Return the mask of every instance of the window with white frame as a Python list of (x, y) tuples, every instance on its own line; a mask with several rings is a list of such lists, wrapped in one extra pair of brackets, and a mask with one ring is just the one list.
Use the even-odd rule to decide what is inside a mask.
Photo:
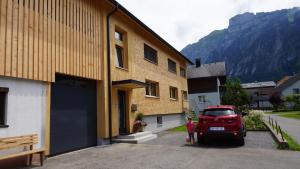
[(159, 96), (159, 83), (157, 82), (152, 81), (148, 80), (146, 80), (146, 96), (160, 97)]
[(177, 100), (178, 98), (178, 89), (175, 87), (170, 86), (169, 90), (170, 92), (170, 99)]

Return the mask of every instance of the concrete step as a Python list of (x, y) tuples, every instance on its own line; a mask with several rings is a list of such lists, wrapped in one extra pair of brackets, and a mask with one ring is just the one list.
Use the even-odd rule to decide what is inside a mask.
[(121, 143), (126, 143), (137, 144), (142, 143), (147, 141), (152, 140), (157, 138), (157, 135), (155, 134), (147, 134), (149, 135), (144, 135), (144, 136), (132, 139), (122, 139), (118, 138), (114, 139), (114, 142)]
[(145, 132), (140, 132), (128, 135), (122, 135), (118, 136), (118, 139), (135, 139), (146, 136), (146, 135), (150, 135), (153, 133), (150, 131), (143, 131)]

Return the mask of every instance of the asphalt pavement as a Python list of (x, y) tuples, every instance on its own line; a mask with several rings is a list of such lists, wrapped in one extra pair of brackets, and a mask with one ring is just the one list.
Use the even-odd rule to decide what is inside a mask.
[(214, 143), (207, 146), (193, 146), (185, 145), (185, 133), (169, 132), (164, 132), (159, 134), (159, 138), (155, 140), (147, 142), (143, 144), (113, 144), (112, 146), (96, 147), (91, 148), (58, 156), (50, 158), (46, 160), (44, 166), (36, 168), (51, 169), (187, 169), (247, 169), (298, 169), (300, 165), (300, 153), (291, 151), (279, 150), (275, 149), (272, 141), (268, 141), (271, 136), (266, 132), (262, 133), (258, 132), (249, 132), (246, 138), (246, 145), (241, 147), (228, 144)]

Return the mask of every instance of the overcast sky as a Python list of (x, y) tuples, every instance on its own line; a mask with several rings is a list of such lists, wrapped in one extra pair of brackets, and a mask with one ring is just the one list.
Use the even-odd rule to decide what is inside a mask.
[(247, 12), (265, 12), (295, 7), (300, 7), (300, 0), (116, 0), (153, 30), (177, 49), (180, 50), (187, 45), (194, 42), (207, 35), (214, 30), (217, 30), (227, 28), (229, 23), (229, 19), (235, 15)]

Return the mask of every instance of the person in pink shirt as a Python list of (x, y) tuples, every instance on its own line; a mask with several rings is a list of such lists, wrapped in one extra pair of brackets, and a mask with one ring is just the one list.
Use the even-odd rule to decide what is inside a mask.
[(188, 121), (186, 125), (189, 137), (190, 142), (193, 144), (195, 143), (194, 132), (194, 124), (191, 117), (190, 118), (189, 116)]

